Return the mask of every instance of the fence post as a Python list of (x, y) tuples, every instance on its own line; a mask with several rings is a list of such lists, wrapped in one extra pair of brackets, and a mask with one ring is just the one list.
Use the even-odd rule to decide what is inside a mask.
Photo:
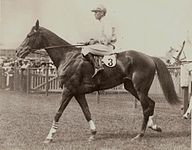
[(0, 67), (0, 89), (4, 88), (3, 87), (3, 69), (4, 68)]
[(134, 96), (134, 108), (137, 108), (137, 100)]
[(100, 101), (100, 92), (98, 90), (96, 93), (97, 102), (99, 105)]
[(46, 63), (46, 96), (48, 96), (49, 84), (49, 63)]
[(27, 69), (27, 94), (31, 93), (30, 92), (30, 66), (28, 66)]
[(6, 80), (5, 71), (2, 67), (1, 72), (1, 88), (4, 89), (6, 88)]
[(20, 73), (19, 82), (19, 91), (23, 92), (23, 85), (22, 81), (24, 77), (24, 71), (21, 67), (20, 69)]
[(17, 70), (16, 69), (17, 67), (15, 62), (14, 67), (14, 80), (13, 78), (14, 82), (13, 80), (14, 84), (14, 91), (16, 91), (16, 86), (17, 74)]

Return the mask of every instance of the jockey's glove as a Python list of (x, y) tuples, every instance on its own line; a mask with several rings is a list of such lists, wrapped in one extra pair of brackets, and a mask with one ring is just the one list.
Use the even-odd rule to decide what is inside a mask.
[(88, 45), (93, 45), (99, 43), (99, 41), (94, 39), (90, 39), (88, 43)]

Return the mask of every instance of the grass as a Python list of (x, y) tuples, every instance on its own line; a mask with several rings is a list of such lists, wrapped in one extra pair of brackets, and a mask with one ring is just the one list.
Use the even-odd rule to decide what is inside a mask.
[(157, 124), (160, 125), (163, 131), (162, 133), (157, 133), (149, 129), (146, 132), (145, 136), (141, 142), (135, 141), (131, 143), (131, 139), (140, 131), (142, 120), (142, 111), (140, 105), (136, 108), (134, 108), (133, 97), (126, 95), (116, 95), (110, 94), (106, 95), (102, 95), (99, 105), (96, 100), (96, 96), (92, 94), (86, 96), (91, 110), (93, 119), (96, 125), (98, 133), (97, 132), (96, 140), (92, 142), (88, 142), (88, 138), (90, 134), (89, 127), (77, 102), (73, 98), (64, 112), (59, 122), (59, 127), (53, 143), (46, 145), (43, 142), (48, 133), (52, 123), (52, 120), (59, 105), (60, 101), (60, 94), (50, 94), (48, 97), (42, 94), (32, 94), (28, 95), (7, 91), (0, 90), (0, 150), (142, 150), (190, 150), (190, 120), (182, 120), (182, 112), (179, 107), (172, 107), (166, 103), (162, 97), (157, 100), (154, 119)]

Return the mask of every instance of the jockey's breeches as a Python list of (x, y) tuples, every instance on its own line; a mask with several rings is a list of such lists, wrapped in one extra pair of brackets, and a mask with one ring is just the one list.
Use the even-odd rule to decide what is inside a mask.
[(103, 56), (105, 55), (109, 55), (113, 53), (114, 53), (113, 50), (113, 46), (111, 45), (95, 44), (94, 45), (90, 45), (83, 47), (81, 52), (85, 57), (88, 53), (92, 53), (94, 55), (99, 55)]

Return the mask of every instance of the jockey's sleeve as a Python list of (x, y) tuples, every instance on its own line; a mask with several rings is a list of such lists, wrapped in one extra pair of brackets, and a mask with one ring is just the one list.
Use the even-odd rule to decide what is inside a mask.
[(112, 27), (111, 23), (108, 22), (104, 20), (102, 23), (101, 40), (100, 38), (101, 43), (103, 43), (105, 45), (111, 44), (116, 42), (116, 38), (115, 27)]

